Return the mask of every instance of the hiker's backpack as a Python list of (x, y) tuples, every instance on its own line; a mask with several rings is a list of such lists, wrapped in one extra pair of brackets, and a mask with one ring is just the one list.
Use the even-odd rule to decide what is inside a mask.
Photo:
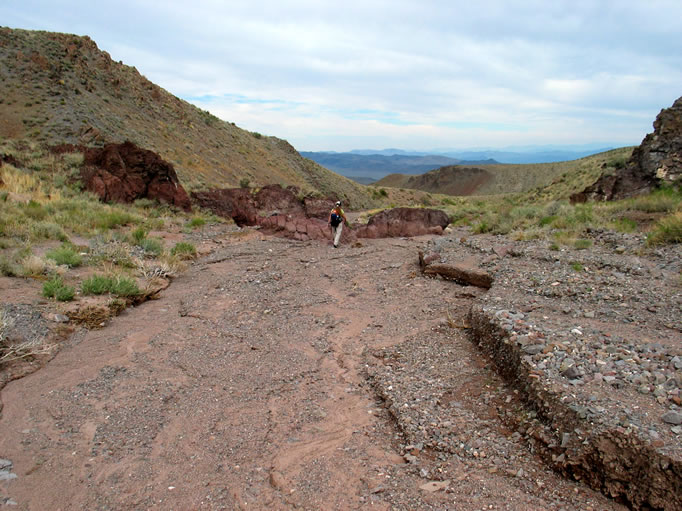
[(337, 227), (341, 222), (341, 216), (336, 213), (332, 212), (330, 222), (333, 227)]

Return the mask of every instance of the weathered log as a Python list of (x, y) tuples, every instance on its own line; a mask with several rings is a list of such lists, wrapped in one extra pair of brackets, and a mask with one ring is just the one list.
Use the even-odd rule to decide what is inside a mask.
[(434, 263), (423, 266), (423, 273), (430, 276), (439, 275), (446, 279), (452, 280), (467, 285), (472, 285), (488, 289), (491, 287), (493, 280), (492, 276), (487, 272), (483, 270), (463, 265), (458, 265)]

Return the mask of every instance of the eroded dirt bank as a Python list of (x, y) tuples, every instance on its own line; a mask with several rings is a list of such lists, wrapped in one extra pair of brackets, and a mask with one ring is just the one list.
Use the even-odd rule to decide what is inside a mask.
[(0, 457), (12, 463), (1, 468), (7, 479), (0, 481), (0, 501), (13, 509), (550, 509), (623, 509), (620, 505), (581, 484), (567, 480), (547, 468), (500, 415), (520, 404), (519, 395), (505, 385), (467, 336), (466, 318), (473, 301), (485, 291), (420, 276), (416, 254), (429, 238), (372, 240), (334, 250), (326, 243), (263, 238), (255, 232), (247, 236), (226, 235), (215, 252), (192, 267), (156, 300), (127, 311), (103, 329), (73, 336), (44, 369), (7, 385), (1, 395), (4, 407), (0, 421)]

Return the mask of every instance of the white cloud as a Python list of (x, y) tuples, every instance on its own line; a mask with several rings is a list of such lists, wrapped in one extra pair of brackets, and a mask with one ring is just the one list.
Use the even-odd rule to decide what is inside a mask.
[(677, 0), (626, 1), (586, 0), (547, 2), (543, 0), (458, 2), (443, 0), (384, 0), (378, 1), (262, 0), (256, 4), (238, 1), (198, 0), (190, 4), (177, 0), (99, 2), (34, 0), (6, 0), (0, 4), (0, 19), (8, 26), (89, 34), (101, 47), (173, 93), (186, 98), (204, 98), (198, 105), (249, 129), (290, 139), (298, 149), (345, 149), (376, 144), (412, 148), (447, 146), (590, 142), (596, 139), (625, 144), (638, 143), (651, 126), (654, 116), (682, 94), (682, 4)]

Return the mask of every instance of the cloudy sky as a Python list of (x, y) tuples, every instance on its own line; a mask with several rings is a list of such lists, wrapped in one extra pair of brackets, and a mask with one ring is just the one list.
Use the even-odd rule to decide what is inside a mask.
[(410, 149), (507, 147), (525, 145), (636, 145), (650, 131), (656, 114), (682, 95), (682, 0), (477, 0), (261, 0), (257, 1), (179, 0), (0, 0), (0, 25), (89, 35), (100, 47), (172, 93), (246, 129), (285, 138), (300, 150), (337, 150), (396, 147)]

